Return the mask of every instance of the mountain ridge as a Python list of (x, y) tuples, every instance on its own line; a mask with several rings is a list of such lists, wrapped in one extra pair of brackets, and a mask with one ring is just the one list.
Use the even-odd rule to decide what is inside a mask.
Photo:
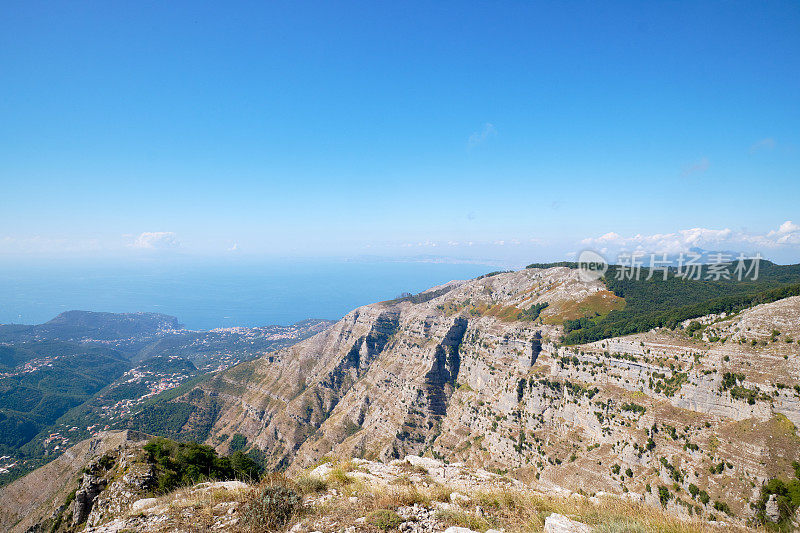
[[(447, 291), (413, 301), (410, 297), (358, 307), (328, 329), (296, 345), (223, 371), (170, 401), (190, 413), (172, 436), (191, 435), (226, 451), (232, 435), (243, 435), (252, 454), (261, 456), (268, 467), (298, 472), (326, 455), (386, 461), (412, 454), (463, 461), (467, 464), (511, 472), (520, 479), (554, 488), (631, 492), (650, 504), (667, 506), (675, 512), (713, 516), (720, 507), (739, 517), (748, 517), (763, 481), (792, 472), (790, 462), (798, 459), (796, 426), (800, 421), (796, 342), (800, 332), (794, 320), (800, 316), (800, 297), (791, 297), (732, 314), (702, 318), (708, 323), (690, 333), (688, 324), (577, 346), (562, 346), (563, 325), (551, 322), (586, 312), (607, 313), (621, 302), (601, 281), (583, 282), (575, 269), (557, 267), (496, 274), (482, 279), (446, 283)], [(734, 474), (709, 470), (721, 459), (742, 465), (741, 480), (731, 484)], [(761, 448), (764, 462), (744, 458), (736, 445), (742, 439)], [(711, 495), (706, 504), (686, 495), (694, 484)], [(758, 334), (733, 331), (757, 315)], [(724, 386), (724, 374), (744, 375), (734, 388)], [(525, 311), (546, 302), (538, 317), (530, 321)], [(774, 361), (768, 372), (757, 362), (765, 358)], [(747, 419), (753, 422), (747, 429), (732, 430)], [(779, 339), (771, 337), (781, 315)], [(720, 449), (723, 434), (731, 442)]]

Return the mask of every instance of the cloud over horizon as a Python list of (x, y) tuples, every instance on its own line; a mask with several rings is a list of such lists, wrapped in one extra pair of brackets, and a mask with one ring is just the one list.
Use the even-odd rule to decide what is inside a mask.
[(688, 251), (693, 248), (739, 250), (777, 249), (781, 247), (800, 244), (800, 226), (787, 219), (776, 229), (762, 234), (743, 231), (735, 231), (729, 228), (715, 229), (698, 227), (660, 234), (638, 234), (626, 237), (613, 231), (597, 237), (582, 239), (581, 245), (598, 247), (601, 252), (614, 251), (636, 251), (674, 254)]
[(131, 247), (135, 248), (153, 250), (163, 250), (176, 249), (180, 247), (180, 242), (178, 241), (174, 232), (143, 232), (137, 236), (131, 245)]

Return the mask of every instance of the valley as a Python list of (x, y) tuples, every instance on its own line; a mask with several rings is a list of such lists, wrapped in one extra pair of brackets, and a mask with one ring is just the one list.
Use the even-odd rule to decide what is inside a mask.
[(185, 330), (174, 317), (149, 313), (112, 314), (71, 311), (41, 325), (0, 325), (0, 482), (4, 483), (56, 457), (67, 447), (117, 423), (136, 406), (185, 382), (228, 367), (315, 334), (330, 323), (323, 320), (307, 320), (291, 326), (269, 326), (254, 328), (223, 328), (207, 331)]

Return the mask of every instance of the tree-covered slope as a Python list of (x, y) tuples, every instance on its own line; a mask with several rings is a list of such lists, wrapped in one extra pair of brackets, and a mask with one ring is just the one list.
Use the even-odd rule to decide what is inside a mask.
[(9, 373), (0, 379), (0, 450), (6, 451), (16, 449), (31, 440), (40, 430), (53, 422), (70, 409), (82, 403), (124, 373), (129, 365), (128, 360), (117, 351), (101, 347), (90, 347), (58, 342), (27, 343), (21, 347), (27, 358), (27, 366)]
[(646, 331), (656, 327), (673, 327), (681, 321), (709, 314), (725, 312), (735, 312), (748, 307), (800, 294), (800, 265), (779, 265), (766, 261), (761, 261), (757, 279), (723, 279), (689, 279), (679, 276), (676, 268), (670, 268), (666, 278), (661, 271), (654, 272), (651, 277), (650, 269), (643, 267), (639, 276), (628, 277), (624, 268), (618, 265), (611, 265), (602, 280), (615, 295), (625, 299), (625, 309), (613, 311), (604, 317), (590, 317), (565, 322), (565, 344), (576, 344), (594, 341), (610, 337)]

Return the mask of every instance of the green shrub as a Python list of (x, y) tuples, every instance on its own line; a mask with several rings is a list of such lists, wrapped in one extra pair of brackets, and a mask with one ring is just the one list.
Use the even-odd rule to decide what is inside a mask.
[[(766, 520), (765, 513), (766, 504), (772, 494), (776, 496), (780, 515), (779, 526), (788, 525), (800, 505), (800, 476), (787, 482), (778, 478), (774, 478), (770, 480), (762, 486), (760, 498), (753, 506), (756, 510), (756, 519), (763, 524)], [(796, 475), (800, 474), (800, 470), (795, 463)]]
[(367, 517), (367, 522), (376, 527), (385, 531), (395, 529), (404, 521), (395, 511), (387, 509), (381, 509), (371, 512)]
[(228, 457), (235, 478), (245, 481), (254, 482), (258, 481), (260, 478), (262, 469), (260, 465), (249, 456), (240, 451), (237, 451)]
[(722, 501), (715, 501), (714, 504), (714, 509), (723, 512), (729, 516), (733, 516), (733, 514), (727, 503)]
[(550, 303), (545, 302), (537, 304), (531, 306), (526, 310), (521, 311), (517, 317), (521, 320), (533, 321), (538, 318), (542, 311), (548, 307)]
[(302, 498), (293, 490), (283, 485), (271, 485), (265, 487), (247, 503), (244, 514), (245, 522), (254, 530), (274, 530), (282, 527), (293, 515), (299, 511), (302, 505)]
[(702, 327), (700, 323), (696, 321), (692, 321), (687, 327), (686, 329), (687, 333), (691, 336), (695, 332), (701, 329), (702, 329)]
[(624, 411), (630, 411), (636, 413), (643, 414), (646, 412), (646, 408), (644, 406), (634, 403), (624, 403), (621, 408)]
[(192, 485), (203, 480), (220, 480), (241, 479), (247, 481), (259, 480), (261, 468), (251, 458), (239, 451), (228, 457), (220, 457), (212, 447), (193, 442), (183, 443), (160, 437), (151, 440), (144, 447), (148, 461), (155, 466), (156, 492), (165, 493), (181, 486)]
[(671, 498), (671, 494), (668, 488), (664, 486), (658, 486), (659, 499), (660, 503), (665, 507)]

